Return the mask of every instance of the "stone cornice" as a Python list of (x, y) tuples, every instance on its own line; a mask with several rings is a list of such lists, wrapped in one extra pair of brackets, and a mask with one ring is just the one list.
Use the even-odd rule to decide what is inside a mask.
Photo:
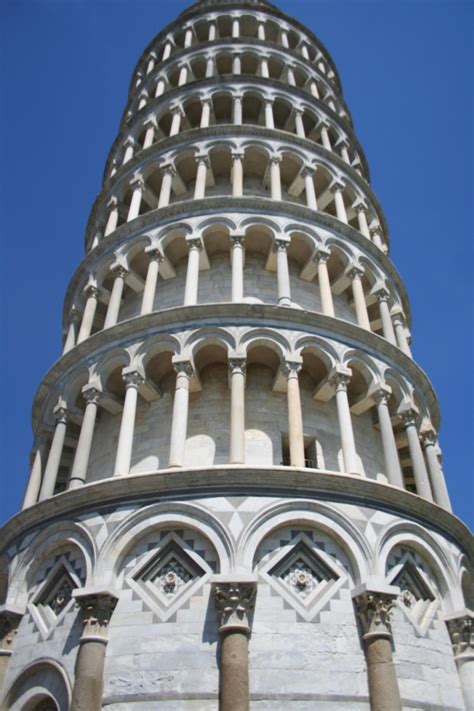
[(53, 365), (44, 377), (35, 397), (33, 407), (33, 426), (35, 430), (41, 416), (41, 404), (57, 381), (65, 372), (91, 358), (92, 354), (111, 349), (113, 344), (126, 344), (146, 338), (157, 332), (184, 330), (212, 325), (223, 326), (239, 325), (275, 327), (280, 330), (300, 330), (304, 332), (317, 334), (354, 347), (390, 364), (405, 375), (424, 394), (434, 428), (439, 429), (439, 408), (435, 392), (426, 374), (413, 360), (384, 338), (346, 321), (305, 310), (261, 304), (216, 303), (172, 308), (123, 321), (110, 328), (97, 332), (62, 356)]
[(368, 196), (378, 215), (382, 230), (389, 245), (389, 233), (383, 209), (378, 199), (367, 181), (340, 157), (335, 152), (330, 151), (308, 139), (304, 139), (290, 133), (276, 129), (271, 129), (247, 124), (239, 126), (222, 124), (203, 128), (194, 128), (165, 139), (143, 150), (118, 169), (115, 175), (104, 184), (93, 205), (86, 229), (86, 247), (93, 238), (93, 228), (98, 211), (103, 201), (108, 199), (113, 191), (113, 186), (122, 178), (128, 174), (132, 175), (154, 156), (158, 157), (179, 146), (184, 150), (189, 147), (195, 147), (197, 141), (219, 137), (238, 138), (252, 138), (267, 139), (271, 141), (277, 140), (286, 145), (298, 147), (306, 154), (320, 156), (343, 173), (348, 175), (364, 195)]
[(211, 468), (176, 469), (110, 478), (53, 496), (17, 514), (4, 525), (1, 531), (2, 549), (7, 550), (16, 537), (66, 517), (75, 519), (86, 512), (103, 511), (127, 502), (134, 502), (138, 505), (148, 505), (154, 501), (177, 500), (181, 501), (199, 496), (250, 495), (278, 496), (328, 502), (343, 502), (389, 512), (438, 532), (460, 546), (470, 559), (474, 558), (471, 532), (462, 521), (444, 509), (411, 493), (392, 486), (356, 476), (330, 472), (279, 466), (270, 468), (264, 467), (216, 466)]
[[(145, 107), (136, 113), (130, 122), (125, 121), (125, 112), (121, 119), (120, 130), (111, 147), (107, 158), (103, 174), (103, 186), (106, 182), (111, 168), (112, 155), (120, 143), (124, 141), (126, 136), (136, 123), (166, 101), (170, 105), (180, 97), (190, 96), (190, 88), (193, 96), (200, 91), (204, 91), (211, 88), (216, 90), (224, 86), (245, 85), (257, 86), (264, 92), (270, 88), (288, 95), (289, 100), (294, 101), (295, 96), (325, 112), (349, 138), (360, 157), (363, 169), (367, 177), (364, 181), (370, 184), (370, 172), (365, 154), (356, 136), (351, 124), (347, 122), (334, 111), (323, 101), (297, 87), (292, 87), (277, 80), (261, 77), (240, 75), (240, 76), (225, 75), (225, 76), (202, 79), (193, 82), (192, 85), (186, 84), (174, 88), (148, 102)], [(234, 126), (234, 124), (219, 124), (216, 126)], [(282, 131), (286, 135), (297, 136), (289, 132)], [(168, 139), (160, 139), (159, 144)], [(176, 135), (183, 135), (185, 130)], [(313, 145), (317, 145), (313, 141), (309, 141)]]
[[(162, 29), (151, 41), (142, 53), (133, 71), (130, 86), (130, 93), (133, 88), (136, 75), (140, 67), (145, 61), (147, 57), (159, 42), (166, 38), (167, 35), (182, 28), (183, 18), (189, 19), (204, 15), (218, 11), (218, 7), (212, 11), (208, 8), (199, 8), (198, 6), (194, 9), (189, 9), (180, 14), (177, 18)], [(279, 18), (291, 25), (309, 38), (314, 45), (321, 51), (329, 65), (335, 76), (335, 88), (342, 97), (342, 86), (338, 70), (330, 54), (324, 45), (311, 30), (294, 18), (284, 13), (277, 8), (271, 7), (271, 8), (258, 10), (260, 14), (267, 14), (271, 17)], [(248, 7), (236, 0), (230, 4), (226, 3), (225, 11), (236, 9), (248, 9)], [(296, 53), (289, 49), (288, 52), (297, 57), (305, 61), (301, 54)]]

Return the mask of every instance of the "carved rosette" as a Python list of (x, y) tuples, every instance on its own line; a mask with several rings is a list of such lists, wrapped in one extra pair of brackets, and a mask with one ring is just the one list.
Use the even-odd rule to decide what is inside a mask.
[(455, 657), (464, 656), (474, 657), (474, 614), (467, 614), (447, 621), (447, 625), (450, 636)]
[(365, 592), (354, 599), (356, 612), (361, 624), (363, 639), (369, 639), (375, 637), (391, 637), (390, 619), (393, 606), (395, 601), (394, 596), (386, 593), (372, 592)]
[(108, 634), (108, 626), (113, 612), (119, 599), (110, 593), (93, 593), (93, 594), (76, 595), (76, 601), (81, 611), (82, 616), (83, 630), (81, 641), (88, 641), (93, 640), (106, 642)]
[(244, 632), (250, 632), (249, 615), (254, 606), (257, 588), (256, 582), (227, 582), (225, 583), (216, 583), (213, 587), (214, 600), (217, 608), (220, 614), (220, 632), (227, 632), (232, 630)]
[(0, 611), (0, 656), (11, 656), (13, 644), (22, 615), (16, 612), (6, 610)]

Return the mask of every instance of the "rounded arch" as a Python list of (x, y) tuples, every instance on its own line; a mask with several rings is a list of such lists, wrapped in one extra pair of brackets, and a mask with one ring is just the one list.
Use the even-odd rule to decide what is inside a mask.
[(11, 685), (5, 696), (5, 708), (9, 711), (33, 711), (38, 703), (47, 700), (53, 701), (59, 711), (68, 711), (72, 696), (72, 686), (66, 671), (57, 661), (49, 658), (42, 658), (33, 662), (24, 668)]
[(18, 563), (11, 577), (9, 592), (10, 599), (20, 605), (26, 603), (28, 592), (39, 569), (55, 550), (60, 549), (79, 550), (84, 564), (86, 585), (92, 577), (97, 554), (96, 544), (84, 525), (71, 521), (64, 521), (52, 524), (38, 534), (28, 545), (23, 555), (19, 557)]
[(211, 328), (204, 328), (189, 334), (185, 341), (184, 349), (189, 349), (193, 359), (194, 359), (200, 350), (206, 346), (213, 345), (223, 347), (228, 353), (236, 348), (236, 343), (234, 335), (224, 328), (213, 327)]
[(339, 544), (348, 558), (352, 567), (355, 585), (365, 580), (371, 572), (370, 563), (372, 556), (372, 552), (362, 533), (340, 512), (328, 505), (304, 499), (271, 504), (258, 515), (243, 532), (240, 538), (237, 553), (238, 564), (244, 571), (251, 571), (256, 552), (261, 542), (274, 531), (287, 525), (305, 525), (322, 530)]
[(277, 355), (281, 362), (291, 349), (291, 345), (284, 335), (269, 328), (261, 327), (263, 328), (255, 328), (246, 332), (241, 337), (238, 345), (247, 355), (252, 348), (260, 346), (266, 346)]
[(96, 373), (102, 384), (105, 385), (109, 377), (116, 371), (130, 365), (131, 364), (131, 360), (129, 352), (123, 348), (117, 347), (108, 352), (96, 365)]
[(397, 521), (382, 529), (375, 547), (375, 566), (381, 578), (385, 578), (388, 558), (393, 549), (400, 546), (416, 551), (429, 566), (436, 581), (445, 606), (445, 612), (454, 611), (456, 600), (459, 596), (459, 583), (450, 560), (443, 549), (433, 535), (424, 528), (418, 524), (405, 521)]
[(191, 528), (207, 538), (213, 546), (219, 559), (219, 568), (222, 573), (228, 573), (233, 567), (235, 554), (232, 540), (225, 528), (216, 517), (201, 507), (194, 504), (170, 502), (150, 505), (132, 513), (122, 522), (104, 544), (99, 556), (97, 566), (97, 584), (114, 584), (120, 569), (121, 563), (126, 554), (140, 538), (156, 528), (170, 527), (174, 526)]

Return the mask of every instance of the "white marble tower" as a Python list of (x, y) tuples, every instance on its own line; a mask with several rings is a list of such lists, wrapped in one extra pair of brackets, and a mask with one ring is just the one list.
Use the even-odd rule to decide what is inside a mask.
[(34, 446), (23, 508), (2, 530), (0, 562), (0, 691), (5, 709), (19, 711), (248, 711), (333, 711), (474, 710), (474, 649), (471, 533), (451, 512), (438, 446), (439, 409), (433, 387), (410, 353), (410, 310), (404, 285), (389, 257), (389, 234), (383, 211), (371, 188), (366, 158), (355, 134), (336, 69), (325, 47), (308, 29), (264, 0), (203, 0), (193, 4), (150, 42), (133, 73), (127, 103), (86, 231), (85, 256), (72, 277), (64, 303), (64, 350), (42, 381), (33, 404)]

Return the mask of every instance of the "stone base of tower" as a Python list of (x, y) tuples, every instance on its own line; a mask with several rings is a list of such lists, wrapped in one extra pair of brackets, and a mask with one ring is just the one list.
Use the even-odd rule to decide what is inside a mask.
[[(457, 518), (414, 495), (358, 478), (286, 467), (267, 469), (220, 467), (214, 469), (167, 472), (117, 478), (58, 495), (15, 516), (4, 528), (11, 571), (8, 603), (22, 615), (10, 646), (4, 687), (6, 709), (22, 709), (29, 700), (53, 699), (59, 709), (67, 709), (78, 684), (77, 650), (87, 656), (87, 642), (106, 650), (103, 677), (97, 665), (98, 684), (103, 684), (102, 707), (115, 711), (164, 709), (217, 710), (225, 679), (221, 668), (225, 635), (235, 633), (228, 646), (239, 658), (227, 658), (248, 678), (251, 709), (370, 709), (369, 684), (357, 589), (396, 591), (387, 631), (403, 708), (461, 710), (465, 708), (446, 618), (463, 605), (461, 583), (469, 534)], [(235, 709), (246, 708), (246, 699), (239, 695)]]

